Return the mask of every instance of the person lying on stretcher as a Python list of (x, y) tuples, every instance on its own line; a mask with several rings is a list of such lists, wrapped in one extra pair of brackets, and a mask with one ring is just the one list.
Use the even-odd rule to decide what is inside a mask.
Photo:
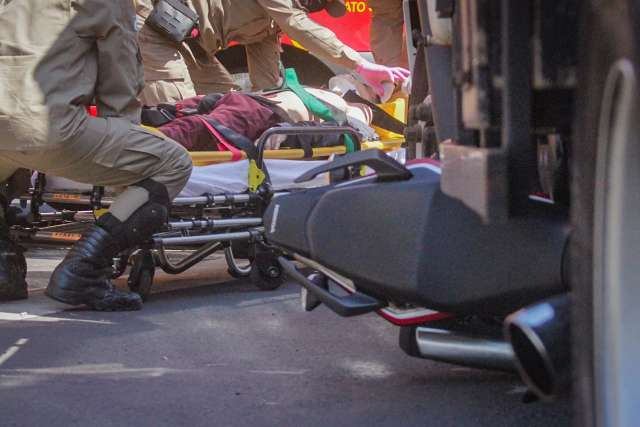
[[(361, 103), (349, 103), (339, 96), (329, 91), (318, 89), (306, 89), (312, 100), (323, 110), (312, 112), (299, 96), (288, 90), (262, 95), (235, 92), (194, 97), (175, 104), (165, 104), (153, 109), (148, 109), (143, 112), (143, 123), (155, 127), (166, 136), (176, 141), (190, 151), (233, 151), (233, 147), (243, 149), (241, 140), (252, 142), (258, 139), (267, 129), (278, 126), (321, 126), (321, 123), (337, 125), (350, 125), (358, 131), (363, 139), (374, 139), (375, 131), (370, 127), (372, 116), (371, 107)], [(300, 141), (295, 137), (275, 137), (270, 139), (267, 149), (276, 149), (280, 147), (300, 148)], [(340, 135), (326, 135), (312, 138), (311, 144), (315, 147), (344, 145)]]

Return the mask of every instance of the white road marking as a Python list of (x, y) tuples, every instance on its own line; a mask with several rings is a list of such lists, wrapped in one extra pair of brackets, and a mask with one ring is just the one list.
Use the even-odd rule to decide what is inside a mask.
[(261, 298), (242, 301), (237, 304), (237, 307), (247, 307), (264, 304), (275, 302), (279, 302), (284, 301), (297, 299), (299, 295), (295, 294), (289, 294), (285, 295)]
[(144, 377), (158, 377), (170, 373), (184, 372), (185, 370), (159, 367), (143, 368), (128, 368), (121, 364), (82, 364), (84, 365), (54, 367), (40, 368), (10, 369), (3, 369), (2, 372), (4, 375), (14, 373), (18, 374), (47, 375), (114, 375), (125, 374)]
[(29, 340), (26, 338), (22, 338), (18, 340), (17, 339), (16, 343), (0, 355), (0, 366), (1, 366), (18, 352), (22, 346), (26, 344)]
[(301, 375), (307, 372), (307, 370), (251, 370), (248, 372), (257, 374), (274, 375)]
[(523, 394), (527, 392), (528, 391), (528, 387), (524, 386), (515, 386), (510, 390), (506, 393), (510, 395), (515, 394)]
[(26, 312), (18, 313), (0, 312), (0, 321), (33, 321), (46, 323), (61, 322), (73, 322), (97, 324), (110, 325), (115, 324), (111, 321), (66, 318), (30, 314)]
[(8, 302), (0, 304), (0, 322), (5, 321), (26, 321), (49, 322), (76, 322), (111, 325), (114, 322), (101, 320), (83, 319), (80, 317), (85, 313), (79, 312), (69, 312), (69, 317), (53, 317), (52, 314), (63, 312), (69, 308), (70, 306), (54, 301), (45, 296), (43, 290), (30, 290), (30, 294), (27, 300)]
[(344, 369), (348, 371), (351, 376), (366, 379), (383, 379), (392, 375), (392, 371), (383, 363), (376, 361), (354, 360), (343, 360), (340, 364)]

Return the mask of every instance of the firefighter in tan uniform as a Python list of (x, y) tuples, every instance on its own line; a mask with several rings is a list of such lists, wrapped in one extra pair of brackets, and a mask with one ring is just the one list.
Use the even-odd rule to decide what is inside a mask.
[[(165, 224), (169, 204), (187, 182), (191, 169), (191, 162), (187, 152), (176, 143), (147, 131), (139, 125), (140, 106), (137, 97), (143, 83), (135, 30), (135, 12), (131, 0), (12, 0), (0, 12), (0, 146), (0, 181), (8, 182), (18, 168), (32, 169), (86, 183), (115, 187), (121, 190), (107, 213), (99, 218), (74, 246), (53, 274), (46, 292), (52, 298), (73, 305), (85, 304), (96, 310), (128, 310), (142, 307), (139, 295), (116, 290), (110, 282), (112, 258), (119, 253), (150, 239)], [(8, 237), (6, 220), (2, 219), (0, 230), (0, 297), (7, 299), (25, 297), (16, 290), (24, 288), (24, 257)], [(98, 106), (99, 118), (87, 115), (86, 106), (93, 102)], [(4, 209), (12, 196), (4, 186)]]
[[(386, 67), (368, 62), (355, 51), (338, 40), (334, 33), (309, 18), (307, 14), (325, 9), (334, 17), (343, 16), (346, 10), (343, 0), (191, 0), (192, 6), (200, 18), (198, 44), (210, 59), (218, 50), (226, 49), (232, 41), (245, 46), (250, 77), (253, 88), (257, 90), (277, 86), (279, 82), (280, 41), (278, 36), (283, 32), (322, 59), (358, 72), (368, 84), (380, 94), (384, 91), (383, 86), (385, 82), (395, 83), (403, 81), (408, 78), (409, 72), (401, 68)], [(157, 66), (150, 63), (145, 63), (145, 75), (153, 75)], [(142, 42), (141, 49), (150, 55), (153, 47)], [(165, 99), (157, 100), (161, 102), (178, 101), (167, 92)], [(231, 80), (223, 74), (218, 74), (220, 80)], [(152, 98), (144, 90), (143, 99)], [(173, 57), (165, 55), (164, 64)], [(217, 79), (210, 76), (209, 80), (213, 82)], [(174, 44), (174, 52), (180, 49)], [(170, 41), (165, 41), (166, 45), (172, 45)], [(158, 61), (160, 56), (153, 53)]]
[(144, 68), (144, 88), (140, 95), (140, 101), (145, 105), (155, 105), (164, 100), (178, 100), (191, 97), (196, 94), (185, 60), (185, 54), (173, 44), (167, 41), (149, 26), (144, 23), (153, 8), (153, 0), (136, 0), (136, 25), (139, 29), (138, 37)]
[(405, 41), (403, 2), (402, 0), (368, 0), (368, 4), (372, 11), (372, 18), (370, 30), (370, 43), (372, 52), (376, 63), (392, 67), (397, 67), (408, 68), (408, 62), (407, 47)]

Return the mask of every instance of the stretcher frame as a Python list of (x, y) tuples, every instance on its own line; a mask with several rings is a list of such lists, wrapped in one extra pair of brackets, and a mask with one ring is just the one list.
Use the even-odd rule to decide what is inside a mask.
[[(257, 158), (250, 158), (248, 191), (243, 193), (215, 195), (210, 194), (194, 197), (178, 197), (172, 202), (170, 217), (166, 230), (153, 236), (152, 241), (147, 242), (135, 250), (122, 254), (114, 260), (114, 278), (123, 274), (130, 263), (131, 267), (128, 280), (128, 288), (141, 294), (144, 299), (148, 298), (157, 266), (168, 274), (181, 274), (219, 250), (223, 250), (229, 273), (236, 278), (249, 276), (257, 287), (264, 290), (276, 289), (283, 281), (284, 275), (277, 261), (277, 257), (264, 242), (263, 233), (262, 214), (274, 193), (270, 186), (270, 179), (264, 159), (305, 159), (305, 152), (301, 149), (266, 150), (267, 143), (272, 136), (349, 134), (354, 138), (356, 149), (385, 148), (387, 152), (400, 147), (401, 141), (362, 143), (358, 134), (353, 128), (346, 126), (323, 126), (319, 127), (276, 127), (266, 130), (256, 142)], [(90, 223), (111, 205), (113, 199), (105, 195), (103, 187), (94, 187), (89, 195), (86, 191), (72, 192), (46, 192), (46, 175), (38, 173), (34, 187), (20, 199), (30, 201), (30, 214), (19, 225), (13, 227), (12, 232), (20, 240), (25, 239), (56, 244), (71, 244), (80, 238), (83, 225)], [(191, 152), (191, 156), (196, 166), (220, 163), (231, 160), (231, 152)], [(333, 154), (342, 154), (347, 151), (343, 145), (334, 147), (313, 148), (313, 158), (326, 158)], [(186, 248), (193, 250), (189, 255), (178, 261), (171, 260), (169, 249)], [(249, 260), (249, 264), (242, 265), (234, 253), (239, 243), (243, 243), (248, 249), (242, 256)], [(40, 213), (40, 207), (45, 204), (64, 207), (52, 213)], [(248, 157), (243, 151), (243, 159)]]

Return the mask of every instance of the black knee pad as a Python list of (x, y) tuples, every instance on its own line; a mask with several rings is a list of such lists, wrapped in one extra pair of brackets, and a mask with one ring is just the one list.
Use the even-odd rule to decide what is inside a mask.
[(101, 216), (97, 221), (97, 225), (108, 231), (116, 239), (119, 250), (129, 249), (144, 243), (150, 241), (153, 235), (163, 230), (166, 224), (168, 217), (168, 201), (166, 205), (153, 201), (149, 201), (136, 210), (124, 223), (108, 212)]

